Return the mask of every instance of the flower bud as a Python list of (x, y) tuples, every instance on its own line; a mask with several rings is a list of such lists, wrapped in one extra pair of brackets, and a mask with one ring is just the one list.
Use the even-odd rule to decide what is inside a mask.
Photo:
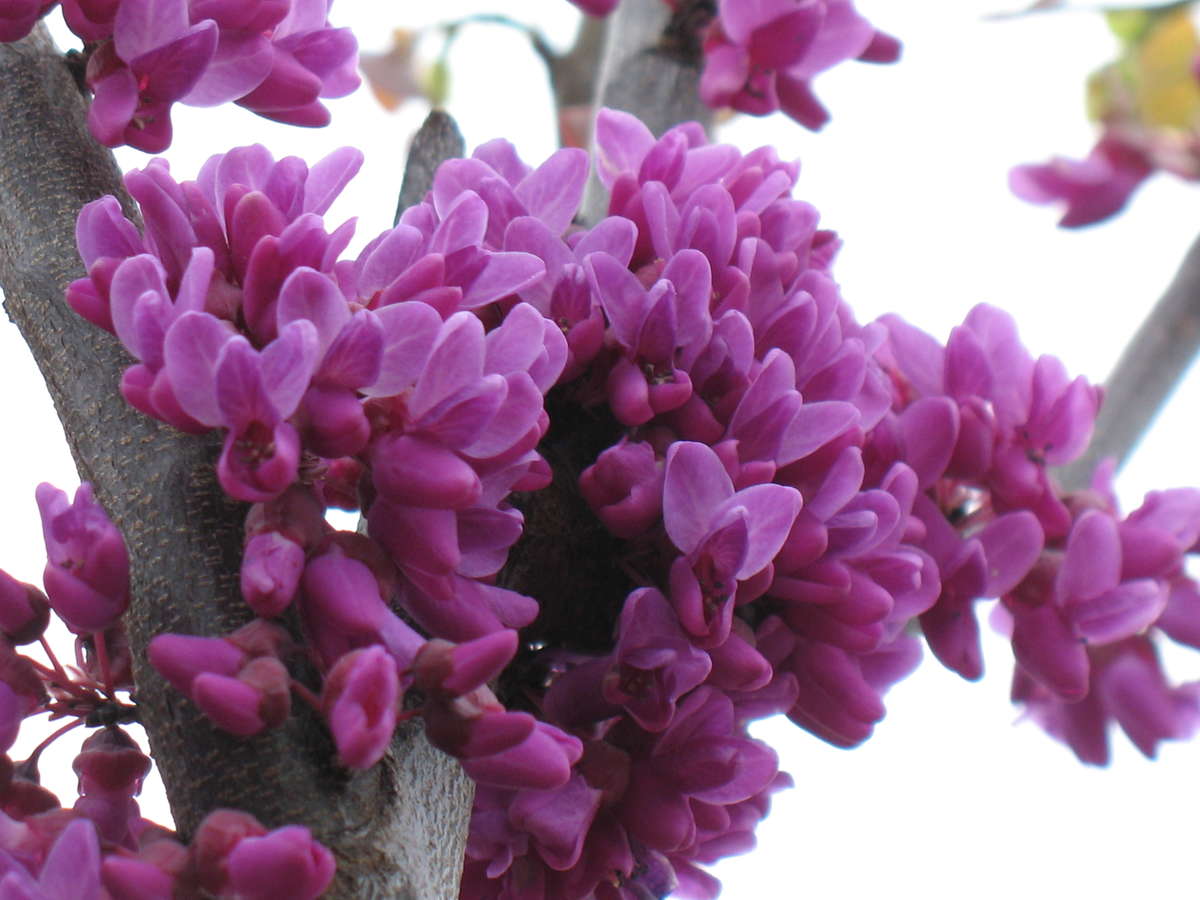
[(68, 504), (65, 493), (44, 482), (38, 488), (36, 494), (41, 514), (48, 559), (43, 579), (50, 604), (75, 633), (100, 631), (110, 626), (126, 609), (129, 599), (129, 558), (123, 539), (119, 531), (93, 497), (91, 486), (85, 483), (77, 491), (73, 503)]
[(395, 729), (401, 689), (396, 663), (383, 647), (376, 645), (365, 649), (352, 651), (340, 658), (327, 677), (322, 695), (322, 707), (337, 746), (339, 759), (343, 765), (358, 769), (367, 769), (376, 763), (386, 751)]
[(12, 643), (19, 645), (34, 642), (42, 635), (49, 621), (49, 605), (45, 594), (35, 586), (17, 581), (0, 569), (0, 628)]

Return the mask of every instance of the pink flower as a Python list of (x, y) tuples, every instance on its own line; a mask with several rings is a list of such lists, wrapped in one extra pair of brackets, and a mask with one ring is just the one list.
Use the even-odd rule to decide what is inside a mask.
[(93, 497), (91, 486), (85, 483), (78, 488), (73, 503), (68, 504), (65, 493), (44, 482), (37, 488), (37, 501), (41, 513), (48, 560), (44, 575), (44, 582), (49, 600), (56, 613), (77, 633), (101, 631), (113, 624), (125, 610), (129, 601), (129, 560), (124, 541), (119, 531)]
[(387, 750), (395, 729), (401, 689), (396, 663), (383, 647), (377, 645), (365, 649), (352, 651), (342, 656), (327, 675), (322, 693), (322, 708), (334, 737), (341, 763), (351, 768), (366, 769), (375, 764)]
[(1102, 221), (1119, 212), (1132, 194), (1154, 170), (1154, 165), (1140, 149), (1112, 133), (1106, 133), (1084, 161), (1078, 161), (1057, 157), (1048, 163), (1036, 165), (1028, 164), (1014, 167), (1009, 176), (1010, 189), (1021, 199), (1038, 204), (1062, 203), (1064, 211), (1059, 223), (1063, 227), (1079, 227)]

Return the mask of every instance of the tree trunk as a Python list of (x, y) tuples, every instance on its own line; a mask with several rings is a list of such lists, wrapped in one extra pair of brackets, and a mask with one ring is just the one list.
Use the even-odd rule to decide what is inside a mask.
[(429, 747), (418, 725), (400, 729), (388, 758), (366, 773), (350, 773), (333, 766), (333, 744), (324, 726), (302, 703), (283, 729), (245, 741), (215, 730), (190, 702), (173, 691), (146, 663), (145, 644), (160, 632), (219, 635), (251, 618), (237, 587), (245, 508), (223, 496), (212, 469), (219, 448), (214, 436), (195, 439), (136, 413), (118, 394), (119, 373), (130, 361), (114, 337), (75, 315), (62, 300), (65, 284), (84, 274), (73, 241), (75, 217), (81, 205), (104, 194), (116, 194), (130, 211), (112, 155), (95, 143), (86, 130), (86, 104), (64, 60), (41, 28), (23, 42), (0, 45), (0, 275), (6, 310), (28, 343), (48, 385), (82, 478), (92, 482), (102, 503), (125, 534), (131, 553), (134, 598), (126, 620), (133, 654), (138, 706), (180, 833), (186, 840), (207, 811), (224, 806), (247, 810), (271, 828), (290, 823), (305, 824), (337, 856), (339, 872), (329, 897), (446, 900), (456, 897), (472, 790), (456, 762)]

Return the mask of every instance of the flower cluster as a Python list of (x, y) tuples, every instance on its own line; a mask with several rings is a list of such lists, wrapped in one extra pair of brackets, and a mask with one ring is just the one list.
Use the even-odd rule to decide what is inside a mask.
[[(740, 0), (716, 0), (716, 15), (703, 33), (704, 68), (698, 91), (706, 105), (762, 116), (781, 110), (806, 128), (817, 130), (829, 120), (829, 113), (813, 93), (812, 80), (821, 73), (849, 59), (878, 63), (892, 63), (900, 57), (900, 42), (872, 26), (855, 8), (852, 0), (772, 0), (750, 3)], [(586, 13), (595, 16), (605, 16), (617, 6), (618, 0), (571, 0)], [(663, 0), (676, 9), (689, 0)]]
[[(681, 125), (657, 139), (632, 116), (605, 110), (598, 119), (596, 173), (610, 194), (609, 215), (589, 228), (573, 223), (589, 167), (584, 152), (564, 149), (533, 170), (502, 140), (439, 167), (428, 196), (353, 258), (343, 259), (352, 225), (327, 230), (322, 216), (360, 163), (355, 151), (340, 151), (312, 167), (250, 147), (213, 158), (193, 182), (177, 183), (161, 160), (126, 177), (146, 225), (140, 234), (108, 197), (81, 212), (77, 240), (89, 274), (67, 290), (72, 307), (118, 337), (135, 358), (120, 387), (133, 406), (184, 431), (223, 435), (217, 477), (228, 495), (250, 503), (240, 586), (253, 622), (226, 636), (159, 635), (148, 648), (152, 664), (219, 727), (244, 737), (281, 724), (297, 696), (325, 718), (343, 766), (366, 769), (382, 758), (400, 719), (419, 715), (433, 744), (458, 758), (478, 785), (461, 896), (615, 900), (680, 894), (713, 898), (720, 887), (700, 866), (748, 848), (773, 791), (788, 784), (772, 750), (748, 735), (749, 722), (777, 712), (838, 747), (862, 743), (885, 714), (882, 695), (920, 661), (920, 632), (941, 662), (971, 679), (982, 674), (974, 602), (999, 596), (1018, 660), (1015, 698), (1088, 761), (1102, 762), (1106, 722), (1115, 718), (1145, 752), (1189, 730), (1200, 706), (1193, 688), (1169, 688), (1154, 656), (1150, 628), (1192, 644), (1200, 591), (1182, 572), (1200, 533), (1200, 492), (1164, 492), (1123, 520), (1103, 488), (1064, 496), (1047, 471), (1079, 454), (1088, 439), (1101, 394), (1050, 357), (1032, 358), (1005, 313), (979, 306), (943, 345), (894, 316), (858, 325), (829, 273), (839, 241), (792, 192), (799, 169), (770, 152), (709, 145), (698, 125)], [(563, 502), (589, 522), (587, 552), (603, 553), (603, 576), (574, 559), (527, 597), (506, 567), (525, 520)], [(124, 607), (74, 588), (71, 615), (84, 626)], [(363, 513), (366, 533), (335, 531), (324, 516), (331, 506)], [(299, 653), (316, 662), (321, 683), (299, 683), (291, 673)], [(154, 875), (177, 885), (182, 872), (153, 857)], [(273, 620), (294, 614), (304, 644)]]
[[(56, 900), (71, 897), (134, 897), (204, 896), (268, 899), (282, 891), (290, 897), (315, 899), (328, 885), (334, 872), (333, 856), (302, 827), (287, 827), (271, 832), (245, 813), (218, 809), (202, 822), (188, 847), (172, 832), (142, 817), (136, 800), (152, 762), (120, 725), (137, 719), (130, 653), (120, 618), (129, 601), (129, 560), (122, 536), (95, 500), (88, 485), (80, 487), (71, 503), (63, 493), (44, 483), (37, 489), (48, 559), (43, 579), (45, 593), (0, 571), (0, 770), (0, 895)], [(69, 809), (39, 783), (39, 758), (49, 744), (82, 724), (96, 729), (84, 740), (72, 766), (78, 777), (78, 799)], [(52, 721), (68, 719), (23, 761), (14, 762), (8, 755), (24, 719), (44, 714)], [(76, 635), (76, 665), (62, 665), (43, 636), (52, 610)], [(19, 645), (39, 643), (50, 665), (15, 650)]]
[(1184, 555), (1196, 551), (1200, 530), (1200, 491), (1179, 489), (1149, 494), (1142, 507), (1122, 519), (1103, 468), (1090, 489), (1063, 495), (1048, 477), (1045, 466), (1066, 463), (1086, 446), (1100, 393), (1081, 379), (1071, 380), (1053, 357), (1032, 358), (1018, 342), (1014, 323), (1006, 314), (981, 306), (941, 345), (896, 317), (884, 317), (890, 336), (879, 356), (895, 382), (901, 419), (924, 420), (901, 440), (923, 440), (940, 433), (939, 477), (917, 511), (927, 531), (922, 545), (938, 561), (943, 588), (936, 604), (919, 618), (932, 652), (948, 667), (973, 680), (983, 674), (978, 629), (972, 605), (979, 597), (1001, 597), (994, 618), (1011, 639), (1016, 663), (1013, 694), (1050, 733), (1068, 743), (1083, 761), (1099, 765), (1108, 762), (1107, 724), (1115, 719), (1144, 754), (1154, 756), (1160, 740), (1190, 736), (1200, 722), (1200, 687), (1169, 687), (1151, 640), (1157, 632), (1187, 646), (1200, 646), (1194, 625), (1200, 588), (1184, 571)]
[[(85, 44), (86, 84), (94, 96), (87, 121), (94, 138), (110, 147), (126, 144), (151, 153), (164, 151), (172, 139), (170, 108), (175, 102), (204, 107), (234, 102), (270, 119), (305, 126), (327, 125), (330, 116), (320, 99), (345, 96), (358, 86), (356, 41), (347, 29), (334, 29), (327, 19), (332, 0), (270, 0), (254, 3), (223, 0), (61, 0), (66, 23)], [(56, 0), (0, 0), (0, 41), (14, 41), (26, 36), (40, 17), (58, 4)]]

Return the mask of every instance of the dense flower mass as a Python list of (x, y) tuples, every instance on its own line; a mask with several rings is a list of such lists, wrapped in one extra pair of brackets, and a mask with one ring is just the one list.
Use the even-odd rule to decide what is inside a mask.
[[(107, 146), (129, 145), (148, 152), (161, 152), (169, 146), (172, 134), (170, 108), (176, 102), (205, 107), (234, 102), (270, 119), (309, 127), (327, 124), (330, 115), (320, 100), (345, 96), (358, 86), (356, 41), (347, 29), (334, 29), (327, 19), (332, 0), (269, 0), (253, 3), (225, 0), (62, 0), (63, 14), (69, 28), (83, 41), (87, 86), (93, 96), (87, 123), (96, 139)], [(0, 0), (0, 41), (14, 41), (26, 36), (40, 17), (58, 4), (57, 0)]]
[[(751, 721), (778, 712), (825, 741), (849, 748), (867, 739), (885, 714), (884, 693), (920, 662), (922, 637), (943, 664), (972, 680), (983, 673), (975, 603), (993, 597), (1016, 656), (1013, 698), (1088, 763), (1105, 763), (1112, 720), (1147, 754), (1200, 724), (1200, 689), (1168, 684), (1155, 652), (1156, 635), (1200, 647), (1200, 592), (1183, 565), (1200, 540), (1200, 491), (1163, 491), (1123, 518), (1102, 475), (1089, 490), (1063, 494), (1048, 471), (1080, 454), (1090, 435), (1101, 391), (1023, 347), (1006, 313), (978, 306), (943, 344), (895, 316), (857, 324), (830, 273), (839, 240), (792, 194), (799, 168), (772, 153), (709, 144), (694, 123), (655, 137), (632, 115), (601, 112), (595, 170), (610, 195), (608, 215), (591, 227), (574, 222), (590, 167), (582, 150), (562, 150), (532, 169), (502, 140), (440, 166), (428, 195), (354, 257), (343, 258), (353, 225), (328, 230), (322, 217), (361, 159), (343, 149), (313, 166), (250, 146), (212, 158), (194, 181), (177, 182), (161, 160), (126, 176), (146, 226), (139, 232), (109, 197), (82, 210), (76, 236), (88, 274), (67, 291), (73, 309), (118, 337), (134, 358), (120, 389), (135, 408), (186, 432), (223, 435), (216, 475), (227, 494), (250, 504), (240, 583), (252, 622), (225, 636), (158, 635), (148, 657), (165, 679), (223, 730), (246, 737), (281, 725), (297, 698), (325, 718), (340, 766), (365, 770), (383, 757), (398, 722), (419, 715), (431, 743), (457, 758), (478, 786), (461, 890), (465, 899), (593, 900), (716, 896), (720, 885), (702, 866), (749, 847), (772, 793), (790, 783), (772, 750), (748, 734)], [(0, 838), (16, 876), (37, 883), (65, 840), (113, 895), (160, 896), (200, 889), (216, 896), (267, 897), (287, 878), (289, 896), (316, 897), (332, 877), (332, 857), (299, 826), (268, 832), (240, 812), (217, 811), (186, 848), (139, 817), (136, 804), (147, 760), (115, 723), (89, 737), (77, 762), (81, 797), (69, 814), (15, 768), (5, 810), (19, 839)], [(38, 492), (47, 538), (46, 592), (0, 577), (0, 624), (11, 644), (38, 639), (51, 607), (79, 634), (84, 672), (76, 680), (10, 651), (0, 674), (1, 737), (10, 744), (23, 716), (134, 709), (112, 695), (132, 684), (120, 617), (128, 598), (128, 560), (116, 531), (84, 488), (73, 505), (46, 485)], [(507, 574), (526, 521), (566, 498), (585, 525), (586, 553), (603, 553), (603, 577), (574, 559), (530, 592)], [(362, 512), (366, 533), (334, 530), (324, 516), (331, 506)], [(294, 680), (300, 657), (316, 664), (320, 682)]]

